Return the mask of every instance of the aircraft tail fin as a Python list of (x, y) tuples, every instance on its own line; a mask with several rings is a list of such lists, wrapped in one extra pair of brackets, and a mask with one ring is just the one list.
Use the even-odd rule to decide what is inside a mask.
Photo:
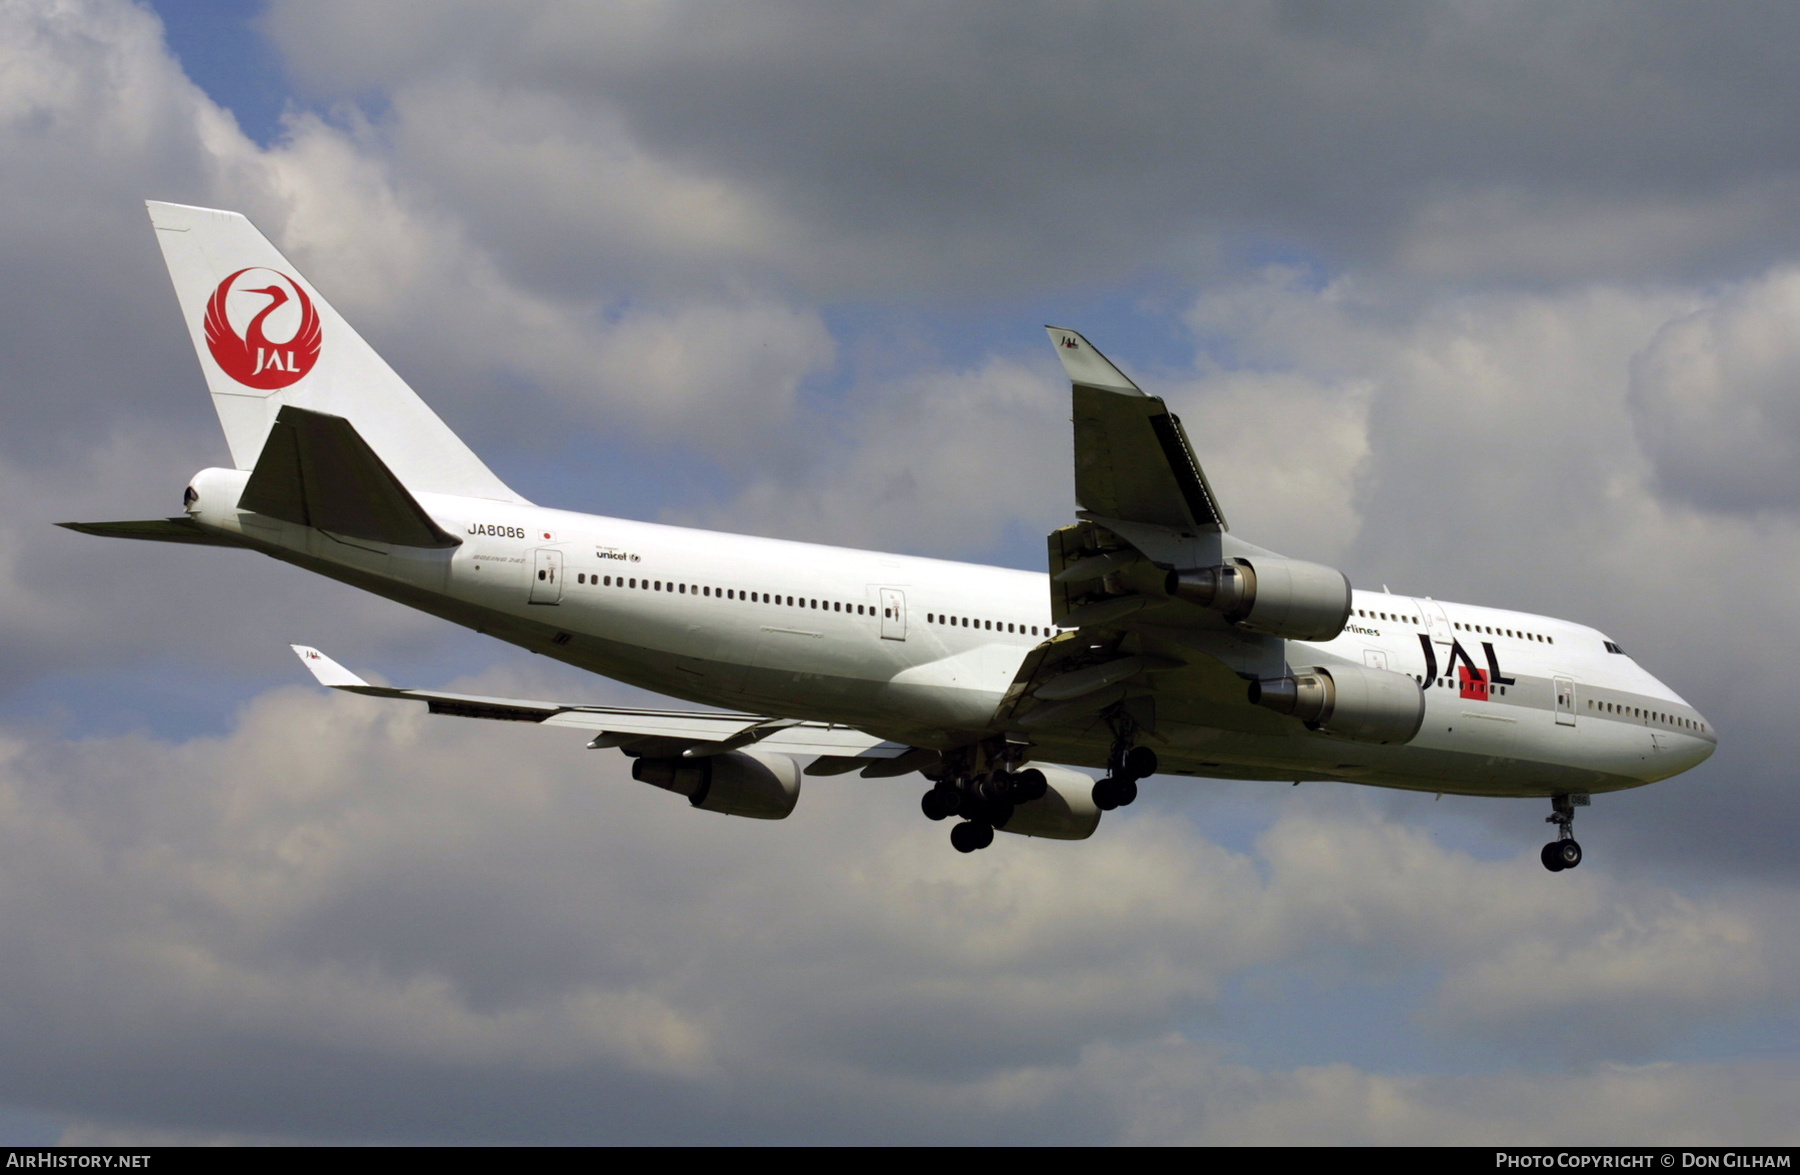
[(231, 212), (147, 200), (147, 207), (237, 469), (251, 470), (258, 464), (283, 408), (293, 407), (346, 420), (398, 481), (413, 490), (522, 502), (449, 428), (242, 214)]

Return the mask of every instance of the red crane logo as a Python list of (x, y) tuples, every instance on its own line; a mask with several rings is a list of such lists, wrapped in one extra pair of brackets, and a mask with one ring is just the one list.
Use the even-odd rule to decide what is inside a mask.
[[(207, 303), (204, 327), (209, 351), (222, 370), (241, 385), (262, 390), (273, 390), (290, 386), (308, 373), (317, 361), (322, 339), (319, 315), (305, 291), (292, 278), (277, 271), (251, 267), (233, 273), (220, 283)], [(254, 314), (240, 336), (228, 317), (228, 302), (233, 294), (265, 296), (270, 300)], [(265, 324), (271, 315), (292, 300), (298, 308), (298, 323), (291, 336), (279, 342), (265, 336)], [(268, 274), (280, 279), (282, 284), (272, 283), (260, 288), (238, 287), (239, 279), (250, 273)]]

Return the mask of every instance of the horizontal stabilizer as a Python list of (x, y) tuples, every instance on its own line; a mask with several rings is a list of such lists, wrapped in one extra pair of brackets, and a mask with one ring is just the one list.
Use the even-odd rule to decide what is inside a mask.
[(229, 538), (203, 530), (190, 518), (183, 516), (161, 519), (85, 523), (79, 522), (63, 522), (56, 525), (78, 532), (97, 536), (228, 547), (237, 547), (242, 545)]
[(281, 408), (238, 503), (241, 507), (270, 517), (348, 537), (408, 547), (437, 548), (460, 546), (460, 541), (441, 530), (346, 419), (288, 405)]

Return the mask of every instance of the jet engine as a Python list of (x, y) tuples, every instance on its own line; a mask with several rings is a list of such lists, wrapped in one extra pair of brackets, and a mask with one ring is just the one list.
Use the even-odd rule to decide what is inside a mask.
[(695, 808), (756, 819), (784, 819), (792, 813), (799, 796), (801, 777), (800, 765), (786, 755), (771, 752), (737, 751), (699, 758), (637, 758), (632, 767), (633, 779), (686, 796)]
[(1403, 744), (1411, 741), (1422, 725), (1425, 709), (1424, 693), (1414, 679), (1399, 672), (1355, 666), (1335, 666), (1300, 670), (1288, 677), (1252, 682), (1249, 687), (1250, 702), (1300, 719), (1313, 729), (1340, 737), (1366, 742)]
[(1164, 587), (1168, 595), (1222, 613), (1228, 620), (1253, 630), (1296, 640), (1323, 641), (1335, 638), (1344, 628), (1352, 609), (1351, 584), (1337, 569), (1302, 561), (1260, 556), (1230, 560), (1220, 566), (1169, 572)]
[(1016, 804), (1009, 819), (1000, 827), (1000, 831), (1034, 837), (1067, 840), (1087, 839), (1097, 829), (1101, 814), (1092, 797), (1094, 778), (1068, 768), (1051, 765), (1027, 767), (1019, 774), (1029, 784), (1036, 785), (1036, 777), (1041, 777), (1045, 786), (1038, 798)]

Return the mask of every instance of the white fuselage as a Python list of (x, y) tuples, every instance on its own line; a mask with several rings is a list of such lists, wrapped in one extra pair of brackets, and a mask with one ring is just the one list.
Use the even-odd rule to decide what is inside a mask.
[[(853, 725), (888, 739), (941, 748), (987, 730), (1027, 655), (1053, 633), (1048, 578), (1040, 573), (695, 530), (477, 499), (420, 493), (420, 504), (461, 546), (431, 551), (344, 539), (237, 509), (247, 473), (213, 468), (195, 477), (194, 520), (273, 555), (604, 675), (669, 695), (734, 709)], [(1612, 790), (1670, 777), (1709, 757), (1716, 740), (1707, 720), (1591, 628), (1540, 616), (1357, 591), (1349, 627), (1327, 644), (1285, 643), (1286, 665), (1367, 664), (1412, 675), (1425, 686), (1426, 716), (1420, 733), (1406, 746), (1361, 744), (1319, 733), (1248, 703), (1240, 677), (1201, 681), (1196, 705), (1163, 709), (1155, 730), (1163, 772), (1211, 777), (1342, 780), (1434, 791), (1494, 795), (1535, 795)], [(1108, 733), (1095, 721), (1032, 732), (1036, 758), (1081, 765), (1104, 764)]]

